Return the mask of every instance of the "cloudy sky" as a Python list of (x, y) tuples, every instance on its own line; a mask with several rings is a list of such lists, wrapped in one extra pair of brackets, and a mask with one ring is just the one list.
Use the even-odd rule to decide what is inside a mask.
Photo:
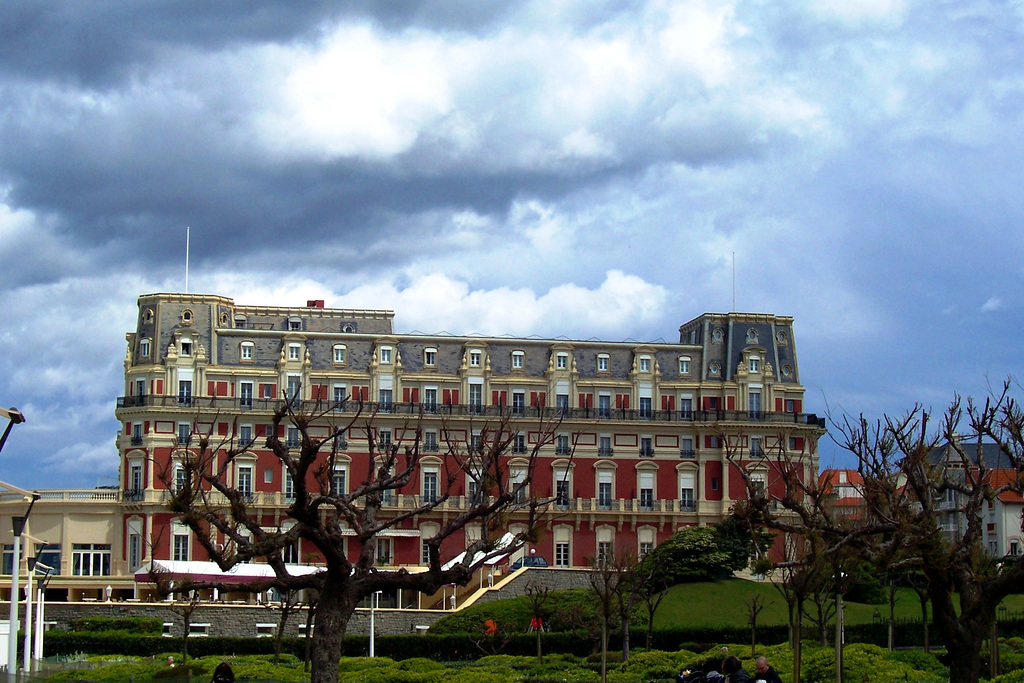
[[(736, 309), (793, 315), (809, 411), (898, 412), (917, 402), (939, 409), (958, 391), (979, 396), (1020, 366), (1024, 203), (1024, 3), (926, 0), (732, 0), (505, 2), (457, 0), (331, 3), (292, 0), (215, 3), (5, 0), (0, 6), (0, 402), (21, 408), (30, 421), (15, 429), (0, 459), (0, 479), (29, 487), (90, 486), (116, 483), (114, 399), (123, 392), (124, 335), (134, 324), (138, 294), (184, 289), (185, 226), (191, 226), (190, 291), (228, 295), (240, 303), (292, 305), (323, 297), (329, 306), (393, 308), (399, 331), (564, 335), (576, 338), (676, 340), (678, 325), (704, 312), (732, 310), (732, 254), (736, 264)], [(844, 459), (826, 445), (824, 464)]]

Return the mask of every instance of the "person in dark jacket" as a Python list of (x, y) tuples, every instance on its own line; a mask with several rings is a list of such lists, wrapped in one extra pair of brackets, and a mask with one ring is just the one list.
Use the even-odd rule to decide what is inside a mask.
[(782, 683), (781, 679), (773, 667), (771, 667), (766, 657), (762, 656), (757, 659), (755, 664), (756, 672), (755, 681), (762, 681), (765, 683)]
[(752, 683), (753, 680), (749, 673), (742, 666), (741, 662), (737, 657), (730, 655), (723, 660), (722, 669), (722, 673), (726, 675), (728, 683)]
[(226, 662), (221, 662), (215, 669), (212, 679), (212, 683), (234, 683), (235, 679), (232, 667)]

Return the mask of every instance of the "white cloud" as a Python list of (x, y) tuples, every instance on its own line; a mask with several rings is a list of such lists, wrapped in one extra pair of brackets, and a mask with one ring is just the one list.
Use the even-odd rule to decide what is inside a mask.
[(989, 313), (997, 311), (1003, 307), (1003, 300), (999, 297), (992, 297), (985, 301), (981, 308), (981, 313)]

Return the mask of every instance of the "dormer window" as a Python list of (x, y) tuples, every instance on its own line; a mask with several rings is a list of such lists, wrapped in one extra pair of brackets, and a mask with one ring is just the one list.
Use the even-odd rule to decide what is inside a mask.
[(288, 346), (288, 360), (300, 360), (301, 356), (301, 345), (297, 343), (290, 343)]
[(691, 358), (688, 356), (682, 356), (678, 358), (679, 366), (679, 375), (689, 375), (691, 371)]
[(568, 354), (564, 352), (559, 352), (556, 356), (556, 368), (562, 370), (566, 369), (568, 365)]
[(423, 354), (424, 367), (437, 367), (437, 348), (425, 348)]
[(481, 363), (482, 356), (482, 352), (478, 350), (472, 350), (469, 355), (470, 359), (469, 365), (472, 367), (480, 367)]
[(512, 370), (520, 370), (524, 369), (525, 361), (525, 353), (522, 351), (513, 351), (511, 356), (512, 366)]
[(140, 341), (139, 352), (140, 357), (146, 358), (150, 356), (151, 348), (151, 343), (149, 338), (144, 338)]
[(639, 359), (639, 372), (650, 372), (651, 366), (651, 360), (650, 356), (641, 356)]
[(760, 372), (760, 357), (751, 355), (749, 358), (748, 363), (748, 371), (752, 373)]
[(240, 343), (240, 359), (244, 362), (252, 362), (254, 359), (254, 343), (249, 341)]
[(154, 313), (152, 309), (146, 309), (143, 315), (143, 321), (146, 323), (152, 323), (154, 319)]
[(247, 319), (245, 315), (237, 314), (234, 318), (234, 324), (235, 328), (242, 329), (246, 328)]
[(597, 355), (597, 372), (609, 372), (609, 368), (610, 358), (609, 354), (603, 353)]
[(193, 320), (193, 314), (191, 310), (185, 309), (181, 314), (181, 320), (183, 324), (190, 324)]
[(379, 362), (383, 364), (390, 364), (392, 361), (392, 347), (388, 346), (382, 346), (379, 350)]
[(333, 365), (344, 365), (347, 361), (347, 347), (342, 344), (337, 344), (333, 346)]
[(188, 340), (182, 340), (180, 343), (180, 356), (192, 356), (192, 342)]
[(287, 329), (291, 331), (300, 331), (302, 328), (302, 323), (301, 318), (297, 317), (292, 317), (288, 319), (287, 325)]

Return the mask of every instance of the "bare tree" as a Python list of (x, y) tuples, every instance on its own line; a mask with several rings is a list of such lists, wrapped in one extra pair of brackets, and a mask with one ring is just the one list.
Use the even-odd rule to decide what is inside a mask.
[(748, 623), (751, 628), (751, 657), (754, 657), (756, 653), (757, 631), (758, 618), (761, 612), (765, 609), (766, 605), (764, 596), (760, 594), (756, 594), (750, 599), (745, 601), (748, 611)]
[(744, 514), (776, 530), (799, 535), (815, 532), (824, 539), (829, 550), (844, 546), (861, 559), (876, 564), (880, 555), (895, 557), (898, 549), (906, 553), (893, 569), (919, 568), (932, 603), (934, 622), (950, 655), (951, 682), (975, 683), (981, 674), (981, 644), (990, 635), (1000, 600), (1024, 582), (1024, 557), (993, 558), (985, 545), (984, 516), (988, 502), (1005, 491), (1021, 492), (1024, 472), (1024, 414), (1012, 395), (1010, 382), (981, 403), (956, 397), (934, 426), (931, 412), (917, 406), (899, 418), (886, 417), (872, 423), (862, 417), (832, 420), (839, 443), (858, 459), (858, 470), (863, 479), (864, 517), (838, 519), (809, 483), (784, 474), (785, 492), (778, 499), (786, 513), (777, 513), (762, 501), (751, 499)]
[(588, 576), (591, 589), (597, 598), (598, 614), (600, 629), (601, 683), (607, 683), (607, 670), (608, 640), (610, 624), (615, 614), (615, 592), (619, 574), (613, 569), (611, 558), (606, 556), (599, 556), (591, 560), (592, 568)]
[[(275, 575), (257, 586), (262, 590), (274, 588), (281, 592), (312, 589), (318, 592), (311, 652), (311, 682), (336, 683), (343, 633), (359, 601), (377, 591), (401, 589), (432, 594), (447, 584), (466, 585), (482, 563), (533, 538), (550, 500), (527, 495), (540, 450), (553, 441), (555, 422), (535, 424), (536, 438), (520, 472), (511, 472), (508, 464), (517, 427), (508, 411), (495, 421), (469, 425), (480, 437), (464, 441), (448, 439), (436, 495), (406, 496), (408, 504), (396, 510), (389, 504), (392, 496), (420, 477), (422, 430), (420, 418), (407, 423), (393, 442), (383, 438), (375, 423), (377, 416), (358, 413), (341, 424), (335, 421), (334, 405), (317, 405), (306, 411), (301, 403), (288, 396), (275, 412), (265, 446), (283, 467), (293, 485), (293, 497), (284, 515), (288, 524), (269, 531), (250, 494), (231, 485), (228, 473), (249, 447), (228, 436), (217, 441), (211, 434), (199, 434), (183, 465), (180, 481), (172, 482), (168, 472), (164, 479), (175, 492), (169, 506), (191, 530), (204, 550), (225, 571), (243, 562), (263, 557)], [(377, 552), (380, 535), (447, 504), (468, 476), (477, 488), (441, 520), (437, 534), (423, 540), (428, 569), (417, 573), (380, 566)], [(362, 435), (366, 442), (365, 468), (351, 492), (337, 490), (333, 474), (341, 439)], [(302, 574), (290, 573), (281, 552), (300, 540), (315, 547), (322, 564), (318, 571)], [(441, 555), (441, 543), (472, 526), (479, 532), (459, 561), (445, 563)], [(496, 547), (496, 540), (507, 532), (511, 517), (527, 531), (515, 534), (510, 545)], [(298, 431), (298, 444), (287, 444), (279, 436), (286, 424)], [(354, 559), (345, 552), (347, 537), (357, 544)]]
[(187, 664), (189, 655), (188, 646), (189, 639), (191, 632), (191, 625), (193, 615), (199, 606), (201, 597), (199, 590), (192, 589), (186, 584), (181, 590), (175, 593), (179, 597), (170, 605), (170, 610), (182, 618), (183, 626), (182, 644), (183, 650), (183, 665)]
[(535, 632), (538, 664), (543, 664), (542, 633), (550, 614), (549, 602), (551, 597), (551, 588), (547, 586), (540, 586), (530, 582), (525, 588), (525, 596), (530, 607), (532, 617), (531, 626)]

